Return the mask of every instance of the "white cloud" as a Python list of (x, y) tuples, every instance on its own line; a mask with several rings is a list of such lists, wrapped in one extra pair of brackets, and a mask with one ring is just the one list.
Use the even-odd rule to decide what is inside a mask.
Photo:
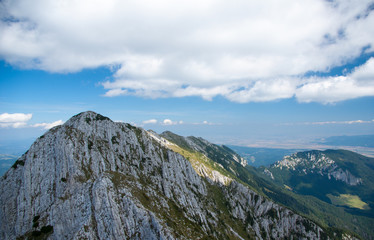
[(32, 119), (32, 114), (16, 113), (11, 114), (7, 113), (2, 113), (4, 114), (0, 114), (0, 127), (6, 128), (7, 127), (15, 128), (28, 127), (39, 127), (43, 128), (47, 130), (58, 125), (59, 125), (63, 124), (63, 120), (59, 120), (51, 123), (37, 123), (32, 125), (28, 124), (28, 121)]
[(26, 126), (28, 121), (32, 118), (32, 114), (16, 113), (11, 114), (7, 113), (2, 113), (4, 114), (0, 114), (0, 127), (8, 127), (17, 128), (24, 127)]
[(215, 123), (214, 123), (204, 120), (202, 123), (202, 125), (219, 125), (221, 124)]
[(169, 119), (164, 119), (163, 121), (163, 125), (175, 125), (179, 123), (177, 122), (175, 122)]
[(145, 124), (157, 124), (158, 121), (155, 119), (149, 119), (151, 120), (146, 120), (141, 123)]
[(174, 121), (170, 119), (164, 119), (163, 121), (159, 122), (158, 120), (154, 119), (149, 119), (151, 120), (147, 120), (143, 121), (141, 125), (154, 124), (160, 124), (165, 126), (178, 125), (221, 125), (219, 124), (210, 122), (205, 120), (201, 122), (196, 122), (190, 123), (192, 122), (185, 122), (181, 120), (177, 121)]
[(0, 57), (10, 63), (22, 67), (40, 69), (55, 72), (72, 72), (102, 66), (113, 67), (113, 80), (102, 82), (107, 97), (131, 95), (151, 98), (197, 96), (209, 100), (219, 95), (235, 102), (258, 102), (289, 98), (295, 96), (302, 102), (314, 101), (328, 103), (363, 96), (372, 96), (373, 68), (372, 60), (349, 76), (340, 76), (323, 79), (297, 77), (311, 71), (327, 71), (333, 67), (341, 65), (359, 56), (365, 46), (367, 52), (373, 52), (374, 40), (374, 14), (368, 10), (372, 1), (364, 0), (359, 2), (338, 0), (334, 1), (318, 0), (283, 0), (255, 1), (239, 0), (234, 2), (217, 0), (196, 1), (148, 0), (128, 1), (112, 0), (82, 1), (68, 0), (64, 1), (26, 0), (4, 0), (2, 4), (0, 30)]
[(339, 101), (360, 97), (369, 96), (374, 96), (374, 58), (371, 58), (363, 65), (354, 69), (352, 73), (346, 76), (342, 76), (319, 78), (313, 77), (307, 80), (305, 84), (296, 89), (296, 97), (301, 102), (311, 102), (313, 101), (325, 103), (333, 103)]
[(351, 77), (357, 81), (364, 83), (371, 84), (369, 83), (373, 84), (374, 74), (374, 58), (370, 58), (366, 63), (358, 67), (356, 67), (354, 71), (351, 75)]
[(169, 119), (164, 119), (162, 123), (162, 125), (178, 125), (178, 124), (180, 125), (185, 124), (184, 121), (180, 120), (181, 121), (173, 121)]
[(126, 89), (116, 88), (112, 89), (111, 89), (107, 91), (104, 95), (104, 96), (109, 97), (113, 97), (123, 95), (125, 95), (129, 92)]
[(242, 102), (242, 103), (251, 101), (256, 102), (262, 102), (293, 97), (296, 89), (296, 85), (298, 81), (295, 79), (278, 79), (280, 80), (257, 81), (251, 86), (246, 87), (242, 90), (234, 91), (226, 95), (228, 99), (237, 102)]
[(45, 129), (48, 130), (56, 126), (61, 125), (64, 123), (62, 120), (60, 120), (50, 123), (38, 123), (31, 126), (34, 127), (40, 127)]

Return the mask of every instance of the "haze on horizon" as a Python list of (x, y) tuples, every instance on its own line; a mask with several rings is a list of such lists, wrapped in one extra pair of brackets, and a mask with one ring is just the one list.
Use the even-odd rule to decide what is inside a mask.
[(72, 0), (50, 1), (3, 0), (0, 4), (0, 144), (36, 138), (49, 128), (61, 124), (79, 112), (92, 110), (118, 121), (123, 121), (160, 132), (170, 130), (182, 135), (201, 136), (213, 142), (236, 144), (308, 143), (314, 139), (339, 135), (374, 135), (374, 2), (365, 0), (359, 2), (338, 0), (234, 1), (148, 1), (122, 1), (112, 0), (80, 1)]

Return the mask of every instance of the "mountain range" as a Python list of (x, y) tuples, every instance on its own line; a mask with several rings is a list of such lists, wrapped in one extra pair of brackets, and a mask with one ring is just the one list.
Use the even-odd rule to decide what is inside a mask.
[(325, 138), (321, 139), (316, 143), (334, 146), (355, 146), (368, 147), (373, 148), (374, 146), (374, 135), (358, 135), (354, 136), (332, 136)]
[(298, 149), (293, 149), (271, 148), (249, 147), (244, 146), (228, 145), (228, 147), (232, 149), (246, 160), (248, 164), (255, 167), (268, 166), (281, 159), (286, 155), (289, 155), (296, 152), (301, 151)]
[(18, 158), (17, 156), (9, 154), (0, 154), (0, 176), (2, 176), (13, 164)]
[(263, 173), (277, 183), (285, 186), (290, 190), (300, 194), (314, 196), (326, 202), (339, 206), (345, 206), (351, 213), (365, 215), (374, 218), (374, 158), (367, 157), (347, 150), (330, 150), (320, 151), (315, 150), (311, 151), (299, 152), (285, 157), (281, 160), (273, 164), (269, 167), (263, 169)]
[[(258, 174), (257, 170), (248, 166), (243, 158), (228, 147), (216, 145), (198, 137), (182, 137), (170, 132), (159, 134), (124, 123), (115, 122), (104, 116), (90, 111), (78, 114), (62, 125), (53, 128), (37, 139), (26, 153), (22, 155), (0, 179), (0, 239), (287, 239), (355, 239), (360, 237), (349, 228), (339, 229), (337, 225), (329, 225), (318, 222), (315, 214), (317, 210), (303, 208), (300, 198), (295, 198), (292, 192), (285, 194), (285, 190)], [(367, 234), (368, 239), (373, 237)]]

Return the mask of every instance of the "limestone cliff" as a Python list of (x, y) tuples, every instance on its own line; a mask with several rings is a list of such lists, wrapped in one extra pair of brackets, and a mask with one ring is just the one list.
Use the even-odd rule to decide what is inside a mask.
[(63, 125), (55, 127), (39, 138), (22, 157), (18, 159), (0, 180), (0, 239), (204, 239), (269, 239), (273, 238), (314, 239), (334, 237), (333, 233), (329, 233), (314, 223), (285, 208), (274, 203), (233, 179), (225, 184), (209, 179), (209, 174), (198, 174), (187, 159), (164, 144), (155, 134), (125, 123), (116, 123), (105, 117), (93, 112), (84, 112), (73, 117)]

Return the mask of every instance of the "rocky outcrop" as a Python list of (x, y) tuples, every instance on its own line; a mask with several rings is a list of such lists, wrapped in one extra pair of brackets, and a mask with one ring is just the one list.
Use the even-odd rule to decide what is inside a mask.
[(263, 171), (263, 174), (267, 175), (269, 177), (273, 180), (274, 180), (274, 177), (271, 171), (269, 171), (266, 167)]
[(340, 168), (336, 165), (334, 165), (328, 172), (327, 170), (327, 175), (329, 179), (333, 178), (340, 181), (344, 182), (349, 185), (354, 186), (358, 185), (362, 183), (362, 179), (354, 176), (352, 173), (347, 170), (344, 170)]
[(297, 236), (297, 233), (303, 232), (303, 238), (312, 239), (319, 239), (327, 237), (321, 228), (312, 222), (296, 214), (289, 210), (274, 203), (250, 190), (237, 182), (233, 182), (229, 187), (224, 190), (228, 200), (232, 215), (244, 222), (247, 222), (247, 227), (253, 229), (257, 236), (266, 236), (266, 239), (284, 239), (290, 236)]
[(324, 154), (323, 152), (314, 150), (315, 151), (303, 152), (296, 153), (289, 156), (285, 156), (282, 160), (277, 162), (270, 167), (275, 168), (283, 169), (283, 168), (301, 173), (307, 174), (312, 173), (317, 173), (322, 176), (326, 176), (330, 179), (333, 178), (336, 180), (341, 181), (349, 185), (354, 186), (362, 183), (362, 179), (353, 175), (350, 171), (342, 169), (335, 161)]
[(39, 138), (0, 180), (0, 239), (32, 239), (36, 237), (40, 239), (198, 239), (206, 237), (214, 239), (264, 239), (288, 237), (313, 239), (327, 236), (323, 229), (312, 222), (266, 199), (234, 180), (225, 185), (198, 175), (188, 160), (181, 155), (169, 149), (148, 132), (124, 123), (116, 123), (105, 117), (93, 112), (85, 112), (73, 117), (63, 125), (54, 128)]

